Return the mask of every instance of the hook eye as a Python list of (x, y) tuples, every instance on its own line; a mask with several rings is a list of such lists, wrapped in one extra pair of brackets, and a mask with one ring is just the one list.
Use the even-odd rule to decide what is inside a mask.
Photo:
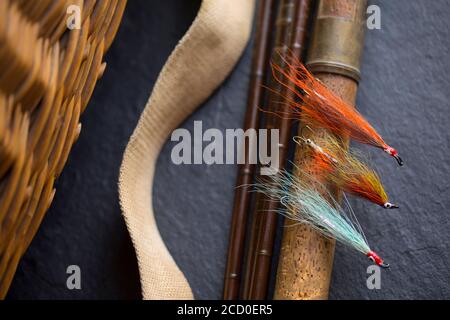
[(390, 265), (388, 263), (382, 262), (379, 266), (386, 269), (390, 267)]
[(396, 155), (394, 157), (399, 165), (399, 166), (403, 166), (404, 164), (404, 163), (400, 156)]

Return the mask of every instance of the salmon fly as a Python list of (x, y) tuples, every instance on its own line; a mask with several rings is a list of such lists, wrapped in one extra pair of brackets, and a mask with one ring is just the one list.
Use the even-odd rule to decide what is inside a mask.
[(371, 249), (360, 225), (350, 206), (349, 206), (350, 216), (343, 209), (333, 198), (329, 193), (328, 198), (332, 199), (328, 201), (319, 193), (318, 189), (308, 187), (305, 182), (283, 170), (276, 175), (270, 176), (270, 182), (260, 183), (255, 185), (257, 191), (263, 193), (272, 199), (279, 201), (283, 207), (277, 210), (279, 213), (292, 220), (299, 223), (307, 224), (325, 236), (329, 238), (335, 239), (339, 242), (364, 254), (372, 261), (379, 266), (384, 268), (388, 268), (390, 264), (385, 263), (376, 252)]
[(395, 158), (399, 165), (403, 165), (403, 161), (398, 154), (397, 150), (387, 144), (377, 132), (361, 114), (353, 107), (331, 92), (321, 81), (314, 77), (300, 61), (295, 57), (288, 58), (282, 57), (286, 65), (286, 69), (274, 63), (271, 64), (274, 78), (278, 82), (293, 93), (297, 99), (296, 101), (285, 97), (291, 107), (295, 117), (301, 117), (308, 122), (329, 130), (339, 136), (348, 136), (358, 142), (379, 148), (391, 156)]
[(320, 176), (322, 181), (326, 179), (347, 193), (364, 198), (387, 209), (392, 209), (399, 208), (398, 206), (389, 202), (387, 194), (383, 186), (377, 173), (361, 160), (362, 157), (357, 153), (353, 151), (348, 151), (343, 148), (341, 142), (337, 139), (332, 137), (322, 138), (318, 138), (314, 141), (299, 137), (294, 137), (295, 143), (301, 143), (301, 141), (310, 147), (313, 151), (310, 161), (310, 168), (306, 168), (307, 171), (314, 172), (316, 176)]

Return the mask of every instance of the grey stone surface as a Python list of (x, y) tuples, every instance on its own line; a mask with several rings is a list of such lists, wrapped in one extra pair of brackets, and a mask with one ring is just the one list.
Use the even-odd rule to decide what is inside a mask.
[[(367, 31), (362, 72), (362, 80), (357, 101), (359, 109), (388, 142), (398, 149), (405, 161), (405, 167), (399, 168), (393, 160), (376, 150), (354, 145), (368, 152), (380, 174), (391, 199), (400, 204), (401, 210), (385, 211), (364, 201), (351, 199), (352, 207), (358, 215), (371, 245), (391, 264), (391, 269), (382, 272), (382, 290), (368, 290), (366, 286), (367, 259), (341, 246), (337, 246), (330, 299), (415, 299), (450, 298), (450, 240), (448, 212), (450, 201), (448, 150), (450, 146), (449, 82), (450, 12), (448, 1), (404, 0), (371, 2), (381, 7), (382, 30)], [(139, 298), (140, 292), (136, 259), (119, 210), (116, 186), (122, 153), (164, 61), (194, 17), (200, 3), (174, 0), (162, 1), (129, 1), (122, 26), (107, 58), (108, 66), (103, 79), (99, 83), (86, 113), (82, 116), (83, 130), (57, 186), (56, 198), (31, 246), (22, 260), (9, 294), (8, 299), (64, 298), (69, 299), (111, 298)], [(236, 170), (236, 166), (173, 165), (169, 155), (174, 143), (167, 142), (158, 161), (154, 194), (154, 206), (160, 231), (170, 251), (190, 282), (196, 297), (202, 299), (220, 299)], [(181, 126), (192, 131), (194, 120), (202, 120), (204, 128), (238, 128), (242, 125), (245, 109), (251, 53), (249, 46), (232, 74), (204, 105)], [(82, 272), (82, 291), (70, 291), (65, 288), (66, 267), (71, 264), (80, 265)]]

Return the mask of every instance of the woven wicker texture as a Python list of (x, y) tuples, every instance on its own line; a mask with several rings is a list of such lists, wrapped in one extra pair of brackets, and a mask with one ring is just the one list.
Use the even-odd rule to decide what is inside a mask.
[[(38, 1), (16, 0), (0, 0), (0, 299), (5, 297), (20, 259), (29, 245), (54, 197), (54, 181), (62, 171), (70, 150), (81, 130), (80, 115), (86, 107), (97, 81), (103, 73), (106, 65), (102, 60), (116, 33), (126, 4), (126, 0), (42, 0)], [(67, 30), (68, 5), (77, 5), (81, 10), (81, 29)]]

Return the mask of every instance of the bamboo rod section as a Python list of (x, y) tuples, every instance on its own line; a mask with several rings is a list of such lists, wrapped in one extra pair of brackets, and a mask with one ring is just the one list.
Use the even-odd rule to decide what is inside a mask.
[[(229, 244), (226, 269), (225, 273), (223, 297), (226, 300), (231, 300), (238, 299), (239, 295), (241, 274), (245, 243), (245, 238), (251, 195), (246, 187), (238, 187), (240, 186), (246, 186), (252, 183), (254, 177), (255, 165), (249, 163), (249, 157), (248, 155), (249, 145), (245, 144), (246, 163), (239, 166), (234, 203), (230, 232)], [(258, 9), (255, 41), (254, 48), (252, 66), (252, 72), (250, 81), (246, 115), (244, 123), (244, 130), (251, 129), (257, 129), (259, 125), (259, 112), (258, 107), (262, 101), (263, 93), (262, 86), (265, 72), (268, 62), (270, 35), (272, 27), (271, 18), (275, 0), (261, 0)]]
[[(363, 26), (366, 4), (365, 0), (320, 0), (312, 42), (307, 62), (311, 70), (326, 86), (353, 106), (355, 103), (359, 73), (359, 63), (363, 42)], [(306, 225), (299, 225), (286, 219), (279, 262), (274, 298), (295, 300), (304, 299), (327, 299), (332, 271), (335, 241), (327, 239)], [(300, 169), (310, 155), (310, 150), (300, 146), (296, 149), (295, 162)], [(330, 135), (327, 131), (313, 128), (312, 130), (302, 130), (302, 126), (307, 125), (303, 122), (298, 134), (314, 140), (318, 135)], [(340, 191), (336, 190), (330, 190), (338, 199)], [(301, 170), (294, 173), (301, 177)]]
[[(265, 211), (265, 197), (261, 194), (256, 194), (255, 205), (253, 209), (252, 219), (252, 223), (250, 231), (250, 238), (247, 253), (247, 257), (245, 267), (245, 272), (242, 297), (244, 299), (251, 299), (250, 292), (253, 281), (255, 262), (257, 251), (258, 236), (262, 221), (263, 215)], [(274, 47), (272, 48), (272, 52), (278, 51), (282, 53), (287, 51), (287, 46), (290, 40), (291, 35), (295, 0), (281, 0), (278, 7), (275, 26), (275, 34)], [(275, 128), (275, 120), (270, 115), (266, 117), (266, 129)], [(273, 81), (271, 82), (272, 89), (281, 90), (281, 86)], [(270, 105), (269, 105), (270, 93), (264, 102), (264, 106), (268, 105), (267, 111), (271, 111)], [(272, 53), (272, 58), (276, 57), (277, 62), (279, 59)], [(270, 150), (269, 146), (266, 150)]]
[[(254, 222), (251, 230), (252, 234), (249, 249), (245, 282), (244, 299), (266, 299), (267, 295), (275, 236), (277, 227), (278, 214), (274, 213), (279, 204), (259, 193), (257, 197), (256, 211), (254, 215)], [(277, 17), (275, 46), (272, 55), (272, 60), (280, 66), (284, 64), (281, 57), (288, 53), (300, 57), (302, 53), (306, 36), (306, 32), (311, 0), (286, 0), (281, 2)], [(279, 169), (283, 168), (286, 161), (291, 134), (292, 121), (289, 117), (283, 118), (270, 114), (266, 115), (266, 130), (279, 129), (280, 137), (279, 160)], [(268, 93), (268, 110), (280, 110), (280, 94)], [(272, 79), (271, 88), (281, 93), (281, 96), (290, 98), (290, 91)], [(282, 106), (281, 114), (288, 113), (290, 108), (286, 106)], [(265, 179), (264, 175), (260, 177), (261, 181)]]

